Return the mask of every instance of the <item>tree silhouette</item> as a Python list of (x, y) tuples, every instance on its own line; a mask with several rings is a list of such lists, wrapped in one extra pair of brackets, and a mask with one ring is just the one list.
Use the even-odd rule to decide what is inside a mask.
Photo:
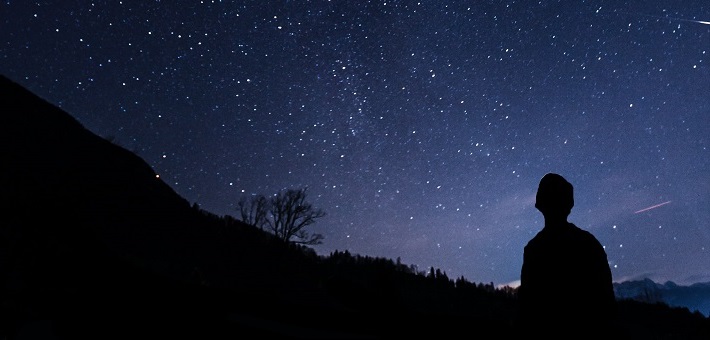
[(300, 189), (290, 189), (278, 192), (271, 200), (271, 207), (270, 211), (271, 219), (267, 219), (267, 227), (278, 237), (283, 240), (301, 244), (313, 245), (322, 243), (323, 235), (315, 233), (311, 234), (304, 229), (313, 223), (319, 218), (323, 217), (327, 214), (320, 209), (316, 209), (311, 204), (306, 201), (307, 193), (307, 188)]
[(241, 215), (241, 220), (246, 223), (257, 227), (263, 229), (267, 222), (267, 214), (270, 209), (270, 201), (262, 195), (257, 195), (247, 199), (246, 197), (242, 197), (238, 203), (238, 207)]
[(260, 195), (240, 199), (238, 205), (242, 221), (262, 229), (266, 229), (284, 241), (307, 245), (321, 244), (324, 237), (320, 234), (307, 232), (306, 228), (320, 218), (327, 214), (320, 209), (316, 209), (312, 204), (306, 201), (307, 193), (307, 188), (282, 190), (270, 199)]

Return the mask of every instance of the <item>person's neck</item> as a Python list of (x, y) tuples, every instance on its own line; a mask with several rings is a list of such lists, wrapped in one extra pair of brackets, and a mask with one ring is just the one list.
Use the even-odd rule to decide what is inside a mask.
[(564, 216), (545, 216), (545, 227), (554, 229), (566, 226), (568, 223), (567, 218)]

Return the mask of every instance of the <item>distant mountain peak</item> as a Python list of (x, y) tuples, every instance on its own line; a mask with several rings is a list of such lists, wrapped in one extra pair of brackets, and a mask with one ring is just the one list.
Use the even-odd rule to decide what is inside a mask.
[(683, 307), (687, 308), (691, 311), (697, 311), (710, 318), (710, 282), (700, 283), (696, 283), (689, 286), (685, 286), (679, 285), (672, 281), (667, 281), (662, 284), (655, 282), (648, 278), (641, 280), (636, 280), (614, 283), (614, 288), (617, 298), (622, 299), (628, 299), (645, 302), (654, 303), (660, 302), (675, 307)]

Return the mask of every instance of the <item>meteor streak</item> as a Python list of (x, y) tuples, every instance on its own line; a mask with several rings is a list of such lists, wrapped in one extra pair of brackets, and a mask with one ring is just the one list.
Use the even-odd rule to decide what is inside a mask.
[(667, 204), (671, 203), (671, 201), (668, 201), (658, 204), (642, 209), (635, 212), (633, 213), (636, 214), (653, 209), (660, 207)]
[(674, 18), (669, 18), (667, 19), (679, 20), (688, 22), (692, 22), (701, 24), (710, 25), (710, 21), (706, 21), (692, 20), (688, 19)]
[(697, 23), (701, 24), (710, 25), (710, 21), (704, 21), (688, 19), (672, 17), (665, 17), (652, 15), (642, 14), (637, 14), (635, 15), (639, 15), (652, 18), (669, 20), (673, 20), (689, 22)]

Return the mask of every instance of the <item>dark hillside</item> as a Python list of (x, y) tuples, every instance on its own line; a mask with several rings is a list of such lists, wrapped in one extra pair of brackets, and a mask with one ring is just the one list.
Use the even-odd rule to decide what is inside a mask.
[[(202, 321), (214, 323), (227, 317), (226, 306), (236, 315), (243, 310), (252, 312), (274, 301), (284, 305), (299, 305), (302, 299), (328, 302), (316, 284), (304, 252), (279, 242), (267, 234), (232, 219), (220, 219), (193, 207), (163, 182), (145, 162), (134, 154), (91, 133), (66, 113), (4, 77), (0, 81), (0, 136), (2, 219), (0, 231), (0, 294), (3, 331), (10, 332), (15, 328), (38, 324), (61, 331), (67, 328), (91, 335), (92, 329), (129, 331), (135, 328), (168, 330), (172, 328), (177, 333), (203, 328)], [(238, 300), (238, 305), (228, 300), (228, 296)]]

